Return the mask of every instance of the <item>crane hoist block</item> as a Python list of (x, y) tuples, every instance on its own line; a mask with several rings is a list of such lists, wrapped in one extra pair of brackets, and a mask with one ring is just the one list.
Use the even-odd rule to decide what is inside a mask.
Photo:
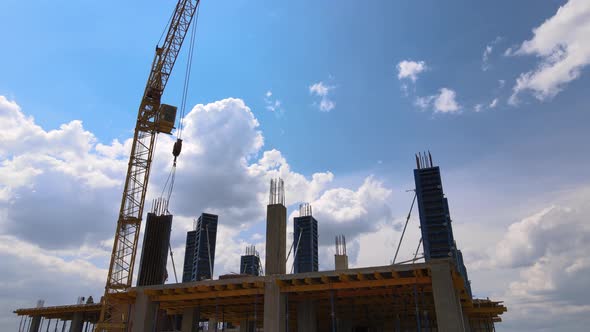
[(177, 107), (171, 105), (165, 104), (161, 104), (159, 108), (156, 126), (158, 132), (163, 133), (170, 134), (174, 128), (176, 117)]

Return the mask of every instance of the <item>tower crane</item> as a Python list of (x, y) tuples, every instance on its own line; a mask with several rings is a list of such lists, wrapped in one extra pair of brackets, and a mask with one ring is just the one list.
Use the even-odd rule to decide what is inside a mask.
[[(139, 108), (118, 219), (100, 316), (95, 331), (122, 331), (126, 329), (128, 317), (122, 307), (127, 307), (117, 305), (118, 295), (127, 291), (131, 287), (141, 222), (157, 133), (171, 134), (175, 123), (177, 108), (160, 102), (162, 96), (200, 1), (201, 0), (179, 0), (168, 25), (166, 37), (161, 45), (156, 46), (154, 58), (149, 76)], [(182, 141), (179, 137), (175, 144), (173, 152), (175, 159), (180, 153)]]

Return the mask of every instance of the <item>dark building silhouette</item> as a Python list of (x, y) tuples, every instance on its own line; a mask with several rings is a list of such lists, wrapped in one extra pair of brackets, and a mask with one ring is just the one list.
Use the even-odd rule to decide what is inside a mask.
[(448, 202), (444, 194), (439, 166), (438, 168), (433, 165), (431, 154), (419, 154), (416, 157), (417, 169), (414, 170), (416, 193), (419, 211), (424, 253), (424, 257), (426, 261), (439, 258), (451, 258), (454, 260), (458, 270), (465, 282), (465, 287), (470, 297), (472, 296), (470, 283), (464, 262), (462, 252), (458, 249), (453, 235), (452, 224)]
[(416, 156), (417, 163), (417, 167), (414, 171), (416, 193), (418, 205), (425, 260), (428, 261), (433, 258), (447, 258), (451, 257), (454, 246), (454, 240), (452, 231), (451, 220), (448, 206), (448, 202), (444, 195), (439, 167), (433, 167), (430, 154), (426, 155), (420, 154)]
[(194, 263), (194, 259), (196, 246), (196, 234), (198, 233), (194, 230), (187, 232), (185, 251), (184, 264), (183, 271), (182, 282), (188, 282), (192, 281), (192, 276)]
[(213, 214), (203, 213), (196, 222), (194, 231), (188, 231), (185, 252), (185, 259), (183, 271), (183, 282), (198, 281), (212, 278), (214, 268), (215, 250), (218, 216)]
[(261, 267), (260, 262), (260, 258), (258, 253), (253, 245), (246, 248), (245, 255), (242, 255), (240, 261), (240, 274), (248, 274), (254, 276), (259, 276)]
[(318, 225), (317, 221), (312, 215), (311, 206), (308, 204), (302, 204), (300, 207), (300, 216), (294, 218), (294, 236), (293, 240), (294, 260), (294, 273), (312, 272), (317, 271), (319, 266), (318, 253)]

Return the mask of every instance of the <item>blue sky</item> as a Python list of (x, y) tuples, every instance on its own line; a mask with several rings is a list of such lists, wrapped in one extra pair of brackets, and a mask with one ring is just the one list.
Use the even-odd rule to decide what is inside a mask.
[[(292, 164), (306, 174), (322, 168), (347, 173), (371, 167), (380, 159), (398, 172), (407, 169), (410, 154), (428, 147), (436, 152), (438, 157), (458, 165), (503, 148), (506, 141), (534, 140), (536, 144), (553, 138), (537, 137), (548, 132), (580, 132), (589, 115), (581, 109), (588, 97), (583, 95), (588, 78), (582, 77), (550, 103), (541, 104), (530, 100), (517, 108), (505, 106), (516, 75), (534, 66), (535, 57), (502, 58), (502, 51), (531, 37), (531, 29), (549, 17), (563, 1), (544, 1), (536, 3), (505, 1), (475, 5), (467, 1), (418, 1), (397, 3), (380, 1), (364, 4), (354, 1), (342, 1), (336, 9), (332, 3), (255, 1), (204, 1), (198, 24), (197, 48), (189, 104), (205, 103), (231, 96), (244, 99), (255, 112), (265, 134), (267, 147), (278, 147), (289, 156)], [(168, 17), (170, 2), (152, 1), (144, 4), (111, 2), (89, 3), (7, 1), (2, 20), (5, 41), (12, 51), (3, 54), (5, 66), (0, 89), (4, 95), (13, 96), (44, 126), (54, 127), (72, 118), (80, 119), (102, 142), (128, 136), (150, 63), (154, 46)], [(404, 59), (423, 60), (431, 68), (414, 87), (417, 95), (431, 95), (442, 86), (452, 88), (464, 110), (462, 116), (433, 116), (428, 112), (416, 112), (413, 98), (403, 97), (396, 75), (396, 64)], [(337, 108), (333, 112), (317, 113), (307, 87), (318, 80), (333, 85)], [(184, 68), (181, 58), (165, 99), (178, 104)], [(264, 111), (264, 94), (269, 90), (281, 101), (285, 112), (280, 116)], [(497, 37), (503, 38), (490, 58), (491, 70), (482, 73), (482, 51)], [(481, 115), (470, 112), (477, 103), (490, 103), (496, 97), (501, 98), (498, 109)], [(566, 148), (580, 151), (573, 143), (581, 137), (570, 137)], [(503, 89), (498, 89), (498, 79), (508, 82)]]
[[(341, 225), (337, 208), (327, 204), (330, 192), (356, 196), (355, 201), (379, 201), (382, 205), (360, 205), (362, 218), (373, 218), (380, 227), (350, 225), (349, 231), (362, 230), (363, 236), (350, 244), (359, 250), (358, 266), (374, 262), (361, 249), (378, 231), (398, 238), (397, 227), (412, 199), (404, 191), (412, 187), (413, 153), (429, 149), (443, 170), (443, 178), (457, 227), (458, 241), (464, 244), (468, 269), (471, 261), (476, 294), (522, 300), (525, 296), (507, 292), (508, 284), (520, 285), (543, 258), (560, 256), (548, 251), (522, 266), (500, 262), (494, 272), (481, 267), (501, 254), (485, 250), (503, 241), (516, 241), (510, 231), (539, 219), (552, 226), (552, 216), (587, 208), (589, 124), (590, 51), (574, 26), (588, 27), (590, 15), (584, 0), (510, 1), (338, 1), (205, 1), (201, 4), (188, 105), (208, 104), (239, 119), (222, 118), (244, 132), (243, 137), (227, 131), (239, 148), (235, 159), (228, 159), (227, 186), (256, 183), (255, 188), (265, 188), (249, 176), (283, 175), (300, 185), (293, 188), (293, 207), (305, 198), (325, 210), (326, 225)], [(0, 6), (0, 33), (5, 47), (0, 57), (0, 96), (18, 105), (17, 113), (34, 117), (34, 123), (47, 133), (75, 120), (82, 120), (82, 129), (97, 138), (88, 144), (91, 160), (82, 161), (118, 181), (124, 175), (114, 172), (125, 160), (124, 148), (108, 157), (96, 148), (97, 143), (117, 150), (114, 140), (124, 143), (130, 136), (156, 44), (175, 1), (28, 1), (4, 0)], [(240, 207), (232, 218), (253, 218), (227, 228), (240, 245), (254, 234), (264, 234), (262, 219), (251, 208)], [(61, 245), (47, 240), (40, 248), (51, 248), (57, 257), (70, 257), (61, 250), (96, 250), (90, 242), (108, 240), (100, 225), (87, 232), (80, 225), (80, 242)], [(0, 159), (6, 167), (29, 159), (19, 157), (36, 149), (25, 144), (21, 146), (0, 134)], [(193, 116), (207, 125), (194, 125), (194, 143), (216, 142), (214, 119), (203, 114), (205, 108), (194, 110)], [(187, 54), (182, 53), (164, 98), (167, 103), (179, 105)], [(0, 224), (0, 234), (31, 246), (39, 239), (26, 238), (10, 219), (27, 221), (27, 215), (10, 217)], [(21, 188), (50, 186), (51, 182), (23, 176), (24, 180), (16, 184), (0, 177), (0, 204), (3, 187), (16, 193)], [(118, 200), (120, 190), (115, 183), (104, 192), (95, 185), (80, 187), (97, 195), (106, 207)], [(535, 330), (541, 327), (526, 324), (527, 315), (521, 312), (506, 319), (505, 330)], [(400, 77), (399, 64), (404, 61), (423, 65), (413, 76)], [(211, 183), (186, 170), (187, 187)], [(566, 20), (557, 10), (562, 6), (580, 15), (576, 24)], [(549, 71), (555, 64), (569, 68), (570, 79), (559, 81), (566, 74)], [(203, 198), (198, 208), (218, 209), (217, 200)], [(90, 254), (83, 258), (104, 269), (103, 256)], [(377, 197), (361, 198), (364, 185), (383, 195)], [(551, 19), (564, 23), (564, 31), (543, 23)], [(21, 193), (12, 204), (34, 204)], [(161, 187), (159, 172), (153, 174), (151, 188)], [(58, 176), (85, 178), (77, 169)], [(79, 142), (84, 135), (73, 129), (69, 139)], [(554, 227), (581, 227), (578, 219), (568, 216), (573, 223)], [(183, 225), (199, 212), (186, 210)], [(73, 202), (72, 193), (64, 189), (63, 202)], [(238, 97), (243, 103), (212, 103)], [(242, 157), (247, 160), (248, 172), (238, 166)], [(257, 205), (255, 197), (238, 196), (245, 201)], [(255, 130), (260, 132), (265, 144), (259, 147)], [(206, 162), (192, 154), (186, 162)], [(565, 209), (538, 215), (548, 207)], [(56, 170), (35, 165), (47, 175)], [(182, 227), (175, 238), (182, 248)], [(506, 272), (513, 278), (496, 278)], [(166, 159), (156, 166), (166, 169)], [(72, 189), (81, 185), (72, 179)]]

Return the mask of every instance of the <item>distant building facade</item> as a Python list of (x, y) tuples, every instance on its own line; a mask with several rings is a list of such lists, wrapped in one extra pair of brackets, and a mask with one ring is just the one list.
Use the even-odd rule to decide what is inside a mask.
[(187, 236), (185, 252), (185, 259), (183, 271), (183, 282), (198, 281), (212, 278), (214, 269), (215, 251), (217, 228), (218, 220), (218, 216), (213, 214), (203, 213), (198, 219), (195, 226), (195, 230), (187, 232)]

